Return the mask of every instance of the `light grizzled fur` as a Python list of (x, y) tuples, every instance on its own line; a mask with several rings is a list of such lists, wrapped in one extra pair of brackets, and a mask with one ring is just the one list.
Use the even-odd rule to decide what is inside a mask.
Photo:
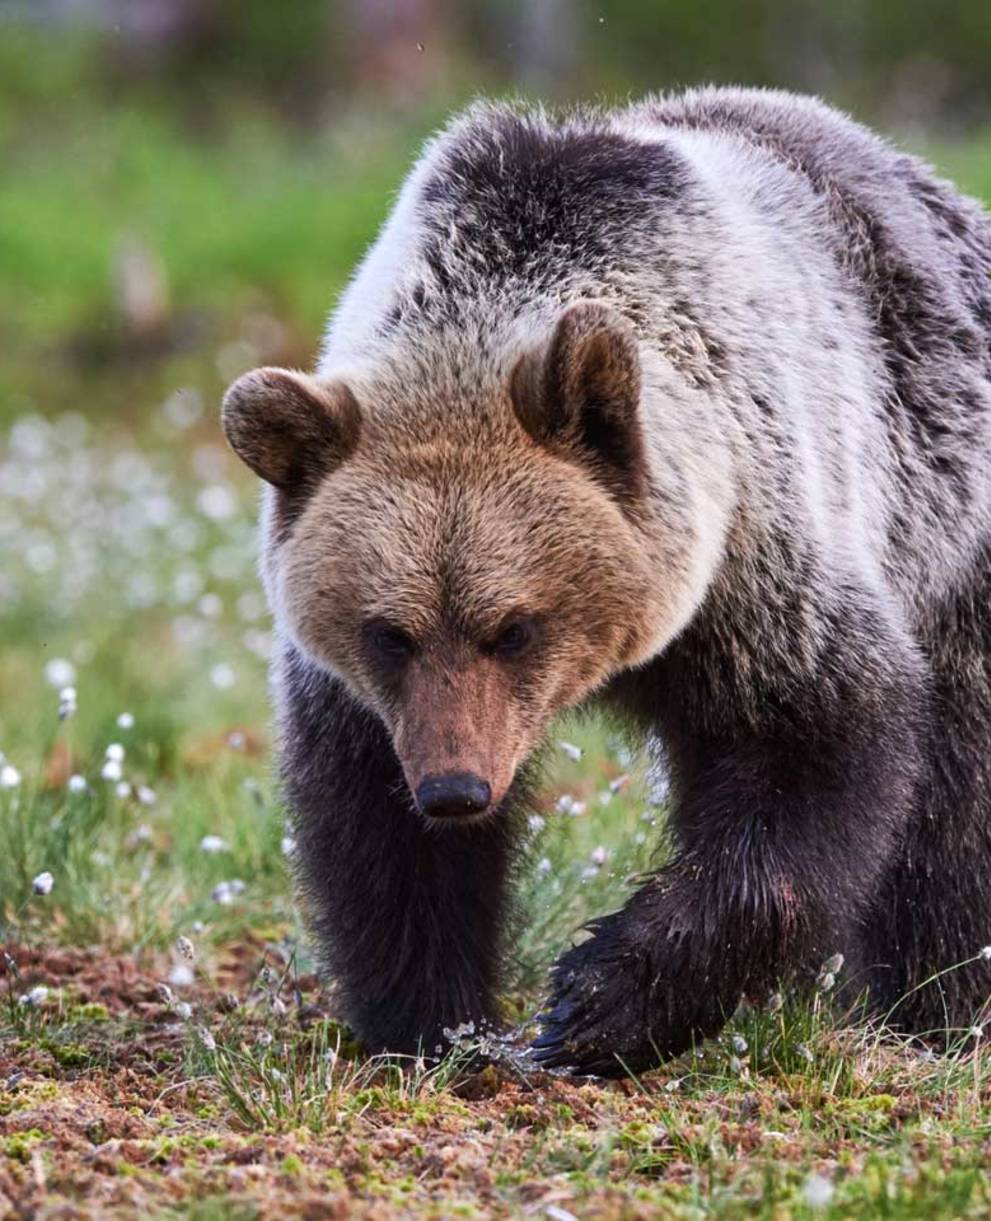
[[(735, 1000), (842, 948), (884, 1005), (991, 940), (991, 742), (991, 224), (984, 212), (918, 162), (821, 103), (776, 92), (710, 89), (558, 118), (537, 110), (479, 103), (432, 141), (407, 181), (390, 219), (334, 312), (316, 374), (320, 383), (346, 383), (361, 407), (364, 444), (382, 457), (381, 479), (425, 447), (452, 486), (491, 454), (493, 482), (531, 464), (507, 390), (521, 361), (544, 350), (567, 307), (598, 302), (631, 326), (639, 350), (646, 503), (635, 527), (654, 579), (650, 590), (603, 612), (641, 624), (636, 650), (576, 688), (575, 701), (598, 693), (668, 745), (675, 770), (675, 861), (559, 966), (542, 1052), (550, 1062), (612, 1072), (616, 1052), (633, 1068), (715, 1029)], [(333, 668), (285, 587), (294, 543), (276, 528), (279, 493), (269, 492), (265, 576), (285, 642), (280, 681), (286, 777), (304, 834), (303, 883), (313, 907), (327, 906), (325, 859), (333, 826), (321, 812), (329, 782), (319, 763), (319, 690)], [(967, 1022), (986, 998), (990, 982), (975, 963), (905, 1001), (897, 1012), (913, 1030)], [(331, 479), (302, 513), (304, 522), (336, 513)], [(370, 1029), (383, 1031), (359, 997), (351, 1009)], [(567, 537), (548, 560), (558, 576), (567, 562)], [(327, 942), (340, 944), (329, 913), (316, 919)], [(712, 995), (690, 1003), (676, 994), (689, 984)], [(330, 965), (348, 972), (348, 954), (338, 948)], [(307, 565), (323, 563), (315, 543), (306, 543)]]

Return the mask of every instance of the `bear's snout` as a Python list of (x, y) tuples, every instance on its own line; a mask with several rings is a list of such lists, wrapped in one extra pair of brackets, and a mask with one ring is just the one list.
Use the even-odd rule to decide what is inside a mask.
[(435, 818), (454, 818), (474, 815), (484, 812), (490, 804), (492, 795), (490, 784), (471, 772), (452, 772), (427, 776), (417, 787), (415, 795), (417, 806), (424, 815)]

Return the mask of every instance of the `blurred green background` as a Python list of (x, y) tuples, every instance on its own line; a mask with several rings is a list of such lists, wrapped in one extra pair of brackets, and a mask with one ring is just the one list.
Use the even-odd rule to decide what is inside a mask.
[(936, 157), (978, 193), (991, 186), (991, 78), (991, 7), (986, 0), (834, 0), (739, 0), (700, 4), (690, 0), (285, 0), (0, 0), (0, 422), (12, 420), (28, 403), (46, 416), (67, 408), (126, 419), (179, 383), (194, 382), (211, 406), (223, 382), (254, 359), (308, 362), (328, 307), (358, 255), (372, 237), (419, 142), (453, 108), (478, 92), (519, 93), (560, 101), (582, 98), (617, 100), (645, 91), (707, 81), (775, 85), (818, 92)]

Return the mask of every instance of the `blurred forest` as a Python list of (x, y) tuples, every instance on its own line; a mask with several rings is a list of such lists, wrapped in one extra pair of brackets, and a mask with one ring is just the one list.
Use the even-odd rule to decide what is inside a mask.
[(991, 165), (991, 5), (985, 0), (833, 0), (710, 0), (284, 0), (0, 0), (0, 341), (9, 357), (0, 363), (0, 425), (26, 408), (48, 414), (67, 409), (121, 418), (180, 384), (194, 384), (207, 403), (253, 359), (309, 364), (326, 311), (374, 233), (422, 139), (452, 110), (478, 92), (614, 102), (647, 91), (711, 81), (780, 86), (816, 92), (932, 155), (970, 190), (986, 194)]
[(320, 122), (355, 106), (401, 109), (481, 89), (534, 91), (557, 98), (633, 92), (711, 81), (774, 85), (827, 94), (898, 130), (922, 125), (956, 132), (991, 117), (991, 6), (981, 0), (747, 0), (461, 0), (56, 0), (1, 0), (0, 19), (7, 25), (33, 25), (59, 41), (88, 34), (103, 45), (93, 65), (109, 95), (134, 88), (182, 103), (205, 118), (214, 118), (240, 93), (298, 122)]

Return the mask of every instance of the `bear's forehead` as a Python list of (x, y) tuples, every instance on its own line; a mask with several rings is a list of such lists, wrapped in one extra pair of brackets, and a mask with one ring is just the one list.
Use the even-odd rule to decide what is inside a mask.
[(527, 470), (518, 457), (509, 465), (492, 456), (475, 453), (441, 461), (381, 461), (327, 481), (298, 541), (298, 559), (323, 566), (341, 594), (363, 613), (395, 618), (423, 630), (451, 620), (469, 621), (480, 627), (493, 628), (508, 612), (548, 610), (565, 598), (579, 571), (606, 561), (604, 543), (590, 526), (595, 514), (580, 481)]

